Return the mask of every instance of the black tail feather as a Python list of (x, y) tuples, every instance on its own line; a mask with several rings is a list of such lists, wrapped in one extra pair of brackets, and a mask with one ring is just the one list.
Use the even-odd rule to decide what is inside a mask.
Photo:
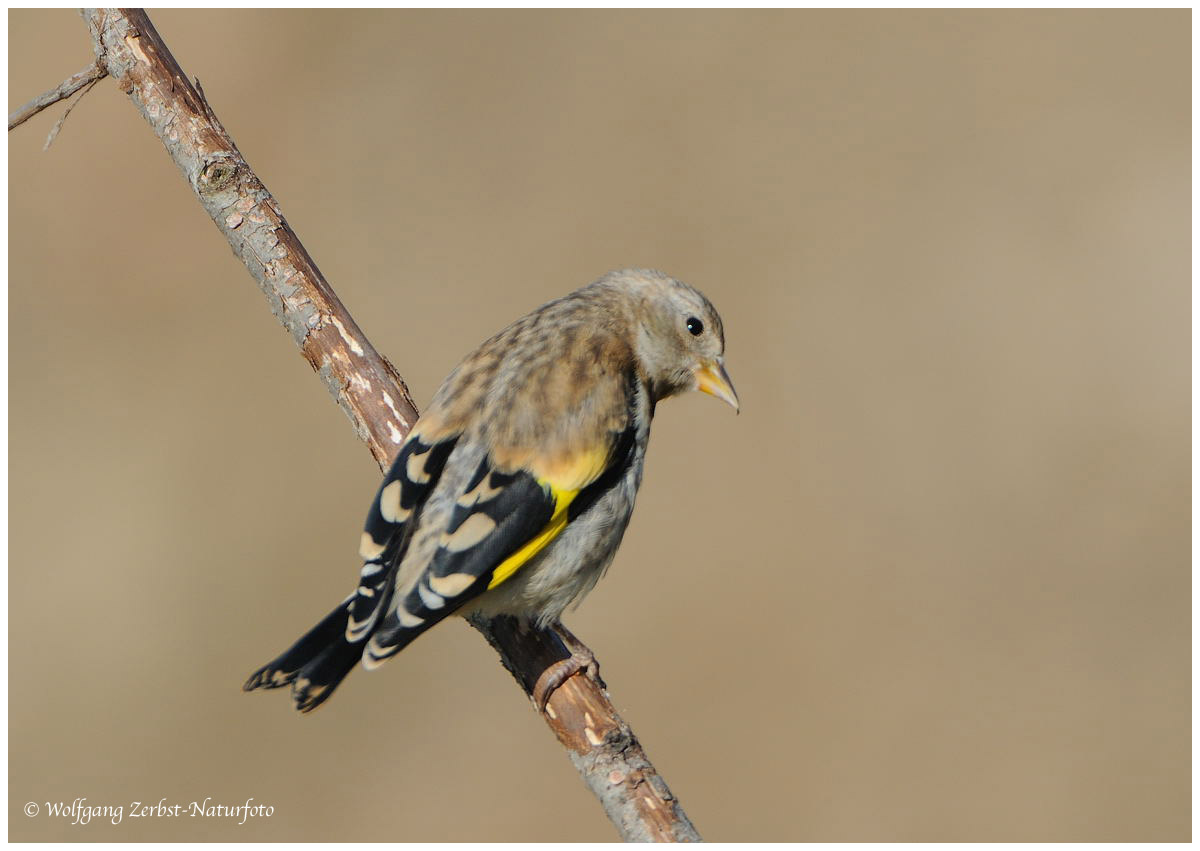
[(360, 641), (352, 644), (342, 638), (337, 642), (331, 645), (300, 670), (293, 684), (293, 697), (297, 709), (305, 714), (320, 706), (362, 658), (363, 645)]
[(308, 713), (324, 702), (354, 666), (362, 658), (363, 642), (348, 643), (345, 638), (346, 630), (355, 595), (351, 595), (320, 622), (277, 658), (253, 673), (242, 687), (246, 692), (261, 688), (276, 688), (291, 684), (297, 710)]

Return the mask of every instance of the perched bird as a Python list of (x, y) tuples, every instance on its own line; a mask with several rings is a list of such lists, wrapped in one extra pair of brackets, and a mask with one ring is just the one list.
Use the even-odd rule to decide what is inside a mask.
[(630, 269), (614, 272), (520, 318), (474, 350), (448, 376), (407, 437), (372, 503), (361, 539), (362, 566), (358, 589), (288, 650), (249, 677), (244, 690), (291, 685), (296, 708), (306, 713), (323, 703), (360, 658), (368, 670), (377, 667), (449, 614), (514, 615), (534, 629), (554, 629), (573, 656), (544, 673), (532, 696), (541, 710), (557, 685), (594, 661), (558, 620), (566, 608), (590, 591), (612, 560), (628, 524), (640, 482), (652, 416), (659, 400), (696, 388), (739, 408), (738, 399), (725, 369), (723, 323), (712, 305), (698, 290), (655, 270)]

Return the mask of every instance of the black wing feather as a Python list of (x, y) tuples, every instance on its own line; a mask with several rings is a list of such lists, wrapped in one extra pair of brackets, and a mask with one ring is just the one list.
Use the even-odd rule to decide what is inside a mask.
[[(386, 611), (394, 583), (393, 578), (402, 556), (408, 535), (415, 526), (420, 505), (439, 478), (457, 439), (453, 438), (430, 445), (415, 436), (406, 442), (384, 478), (369, 511), (363, 535), (384, 548), (376, 555), (364, 554), (364, 563), (346, 631), (347, 640), (354, 642), (360, 641), (370, 633), (381, 611)], [(421, 481), (410, 475), (410, 465), (420, 473)], [(389, 488), (397, 488), (398, 494), (389, 492)]]
[[(527, 473), (506, 474), (491, 470), (490, 460), (485, 458), (467, 490), (467, 494), (482, 486), (491, 497), (468, 505), (461, 503), (455, 507), (440, 545), (423, 574), (373, 632), (364, 657), (370, 667), (397, 653), (423, 632), (487, 589), (495, 568), (544, 529), (552, 517), (556, 502), (549, 489)], [(490, 529), (479, 541), (463, 549), (455, 549), (454, 538), (469, 522), (486, 524)], [(477, 515), (487, 518), (490, 523), (476, 519)]]

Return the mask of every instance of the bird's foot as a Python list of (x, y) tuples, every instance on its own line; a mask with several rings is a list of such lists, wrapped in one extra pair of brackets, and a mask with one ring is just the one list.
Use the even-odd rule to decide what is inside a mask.
[(571, 654), (568, 658), (556, 662), (548, 667), (539, 677), (533, 689), (531, 697), (538, 712), (544, 712), (549, 699), (553, 692), (572, 676), (582, 671), (586, 676), (604, 689), (605, 685), (599, 674), (599, 664), (591, 650), (559, 622), (552, 625), (551, 629)]
[(535, 706), (539, 712), (544, 712), (550, 697), (565, 681), (578, 672), (582, 671), (592, 679), (599, 682), (598, 665), (594, 657), (590, 655), (573, 654), (569, 657), (556, 662), (543, 671), (533, 689), (531, 697)]

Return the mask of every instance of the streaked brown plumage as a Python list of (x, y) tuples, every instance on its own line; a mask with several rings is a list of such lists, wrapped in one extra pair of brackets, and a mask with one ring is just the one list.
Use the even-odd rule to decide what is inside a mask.
[[(251, 676), (246, 689), (292, 684), (298, 708), (305, 712), (322, 703), (360, 657), (369, 669), (390, 657), (447, 614), (515, 615), (539, 628), (556, 627), (562, 612), (591, 589), (612, 560), (632, 512), (656, 402), (688, 389), (700, 389), (738, 406), (723, 365), (724, 339), (720, 317), (702, 293), (657, 271), (633, 269), (614, 272), (517, 320), (474, 350), (448, 376), (406, 440), (371, 507), (361, 550), (365, 562), (358, 590), (284, 654)], [(552, 676), (538, 701), (587, 660), (575, 659)]]

